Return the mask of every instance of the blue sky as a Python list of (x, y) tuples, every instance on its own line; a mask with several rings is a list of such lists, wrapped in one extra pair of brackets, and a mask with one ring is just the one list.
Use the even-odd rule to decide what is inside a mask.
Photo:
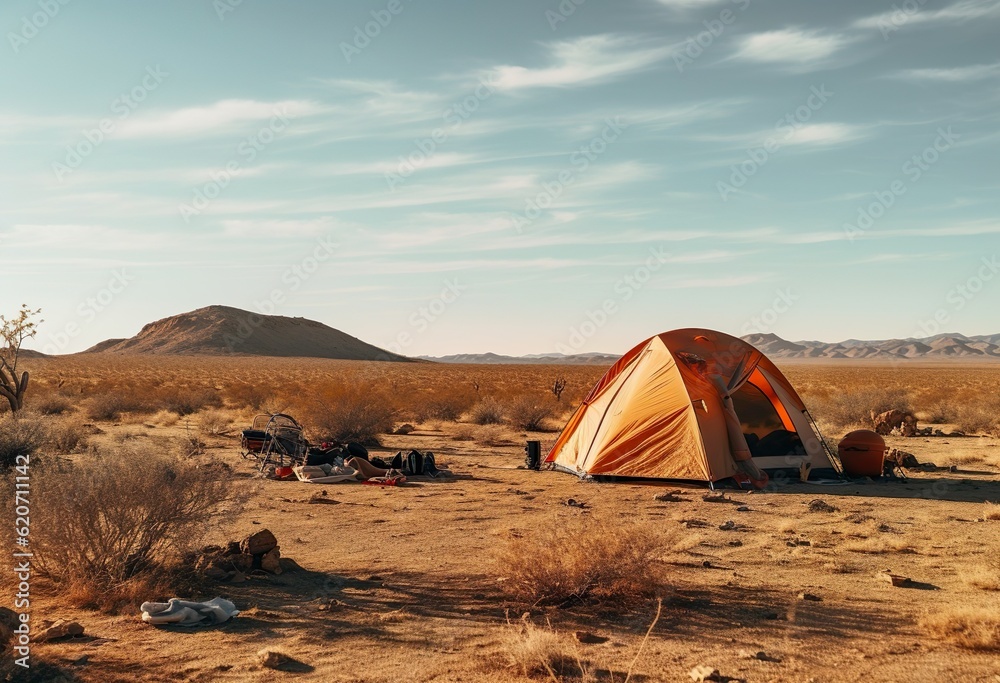
[(35, 348), (72, 353), (108, 337), (132, 336), (145, 322), (214, 303), (315, 319), (405, 354), (623, 351), (644, 337), (673, 328), (699, 325), (735, 333), (772, 332), (791, 339), (890, 338), (944, 330), (980, 334), (1000, 332), (998, 268), (1000, 112), (1000, 0), (804, 3), (755, 0), (682, 0), (446, 2), (427, 0), (329, 2), (16, 0), (0, 9), (0, 239), (5, 275), (0, 308), (9, 315), (23, 302), (45, 311)]

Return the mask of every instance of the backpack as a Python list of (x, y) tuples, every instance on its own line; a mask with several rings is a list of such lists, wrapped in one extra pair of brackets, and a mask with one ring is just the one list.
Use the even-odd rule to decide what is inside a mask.
[(405, 475), (412, 476), (417, 476), (427, 474), (433, 476), (437, 471), (433, 454), (429, 452), (424, 454), (412, 449), (409, 453), (404, 456), (402, 452), (398, 452), (392, 459), (390, 464), (393, 469), (401, 470)]

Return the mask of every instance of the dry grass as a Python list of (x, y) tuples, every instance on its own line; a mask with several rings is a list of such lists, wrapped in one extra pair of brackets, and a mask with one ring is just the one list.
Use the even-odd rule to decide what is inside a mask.
[(984, 504), (984, 512), (983, 517), (987, 520), (1000, 521), (1000, 504), (987, 501)]
[(962, 573), (962, 577), (967, 584), (979, 589), (989, 591), (1000, 591), (1000, 562), (995, 561), (988, 565), (982, 565), (971, 567), (967, 567)]
[(654, 597), (660, 588), (657, 557), (661, 544), (647, 526), (594, 521), (557, 520), (550, 526), (536, 529), (519, 538), (511, 538), (499, 553), (496, 568), (505, 591), (516, 600), (533, 605), (560, 605), (575, 601), (593, 603), (613, 602), (620, 606), (633, 604)]
[(997, 611), (978, 608), (955, 607), (949, 611), (928, 616), (921, 621), (921, 625), (929, 635), (939, 640), (953, 644), (966, 649), (991, 651), (1000, 650), (1000, 615)]
[(509, 423), (517, 429), (528, 431), (540, 431), (544, 429), (546, 420), (552, 416), (552, 400), (540, 399), (530, 395), (522, 395), (510, 402), (506, 412)]
[(42, 419), (35, 415), (21, 412), (16, 418), (9, 413), (0, 415), (0, 471), (18, 464), (18, 456), (29, 456), (42, 446), (47, 437), (46, 425)]
[(398, 412), (393, 403), (392, 398), (384, 388), (370, 384), (347, 387), (335, 387), (303, 394), (289, 407), (298, 417), (313, 441), (357, 442), (377, 445), (379, 435), (391, 432)]
[(559, 681), (566, 676), (585, 677), (587, 673), (586, 664), (582, 661), (579, 651), (567, 638), (553, 630), (550, 625), (540, 627), (526, 620), (509, 625), (502, 641), (506, 665), (526, 677), (541, 677)]
[(486, 397), (474, 405), (470, 411), (469, 418), (473, 423), (480, 425), (487, 425), (502, 424), (505, 420), (505, 409), (501, 402), (494, 398), (490, 397)]

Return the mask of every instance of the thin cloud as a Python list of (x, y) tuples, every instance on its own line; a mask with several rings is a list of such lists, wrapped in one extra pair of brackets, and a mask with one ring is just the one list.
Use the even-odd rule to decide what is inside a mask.
[(928, 10), (920, 9), (912, 13), (902, 13), (898, 10), (891, 11), (865, 17), (854, 22), (853, 26), (857, 28), (872, 28), (881, 29), (887, 26), (939, 23), (959, 23), (977, 19), (992, 17), (1000, 17), (1000, 0), (995, 0), (991, 2), (980, 0), (963, 0), (938, 10)]
[(317, 103), (301, 100), (290, 100), (271, 102), (232, 99), (219, 101), (206, 106), (184, 108), (166, 112), (154, 113), (129, 119), (124, 122), (116, 133), (116, 137), (130, 138), (183, 137), (231, 131), (233, 126), (253, 122), (265, 123), (274, 117), (281, 116), (292, 119), (317, 113), (322, 109)]
[(594, 84), (645, 69), (669, 57), (672, 53), (672, 46), (636, 47), (636, 38), (609, 34), (602, 34), (549, 44), (550, 66), (537, 68), (509, 65), (501, 65), (491, 70), (491, 81), (499, 90), (515, 90), (539, 87), (568, 87)]
[(830, 57), (853, 41), (843, 34), (825, 33), (815, 30), (791, 28), (777, 30), (753, 34), (742, 39), (735, 55), (735, 59), (759, 63), (800, 65), (819, 62)]
[(966, 82), (977, 81), (995, 77), (1000, 75), (1000, 62), (992, 64), (982, 64), (948, 68), (925, 68), (904, 70), (898, 73), (897, 77), (909, 80), (933, 81), (942, 82)]

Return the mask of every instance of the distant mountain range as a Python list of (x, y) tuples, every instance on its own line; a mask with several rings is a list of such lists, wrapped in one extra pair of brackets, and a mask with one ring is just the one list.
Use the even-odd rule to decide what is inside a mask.
[[(741, 337), (773, 359), (950, 359), (954, 358), (981, 359), (1000, 359), (1000, 334), (968, 337), (957, 333), (947, 333), (919, 339), (861, 340), (851, 339), (835, 343), (816, 341), (788, 341), (774, 334), (754, 334)], [(608, 365), (616, 361), (621, 355), (601, 353), (566, 355), (557, 353), (528, 355), (518, 357), (487, 353), (483, 354), (461, 354), (438, 357), (420, 356), (425, 360), (446, 363), (492, 364), (573, 364)]]
[(374, 346), (322, 323), (302, 318), (263, 315), (235, 308), (215, 305), (148, 323), (136, 336), (126, 339), (109, 339), (94, 346), (83, 353), (120, 354), (155, 354), (238, 355), (327, 358), (331, 359), (405, 361), (413, 360)]
[(851, 339), (836, 343), (813, 341), (790, 342), (772, 334), (759, 334), (744, 336), (744, 340), (752, 344), (771, 358), (861, 359), (941, 359), (958, 358), (983, 359), (1000, 358), (1000, 334), (974, 336), (970, 337), (956, 333), (946, 333), (929, 337), (867, 341)]
[[(82, 353), (107, 354), (233, 355), (325, 358), (350, 360), (415, 361), (474, 364), (562, 364), (607, 366), (616, 361), (621, 354), (595, 352), (575, 354), (550, 353), (514, 356), (489, 353), (410, 358), (384, 350), (322, 323), (302, 318), (263, 315), (227, 306), (214, 305), (148, 323), (136, 336), (126, 339), (110, 339), (99, 343)], [(834, 343), (818, 341), (788, 341), (774, 334), (753, 334), (742, 338), (773, 359), (926, 359), (930, 360), (961, 359), (987, 360), (1000, 359), (1000, 334), (974, 336), (946, 333), (930, 337), (881, 340), (850, 339)], [(25, 357), (42, 355), (25, 349)]]
[(563, 364), (586, 365), (609, 365), (617, 361), (620, 355), (600, 353), (590, 353), (567, 355), (559, 353), (526, 355), (522, 356), (509, 356), (492, 353), (484, 353), (482, 354), (457, 354), (438, 357), (424, 356), (418, 356), (422, 360), (443, 363), (487, 364), (487, 365), (510, 364)]

